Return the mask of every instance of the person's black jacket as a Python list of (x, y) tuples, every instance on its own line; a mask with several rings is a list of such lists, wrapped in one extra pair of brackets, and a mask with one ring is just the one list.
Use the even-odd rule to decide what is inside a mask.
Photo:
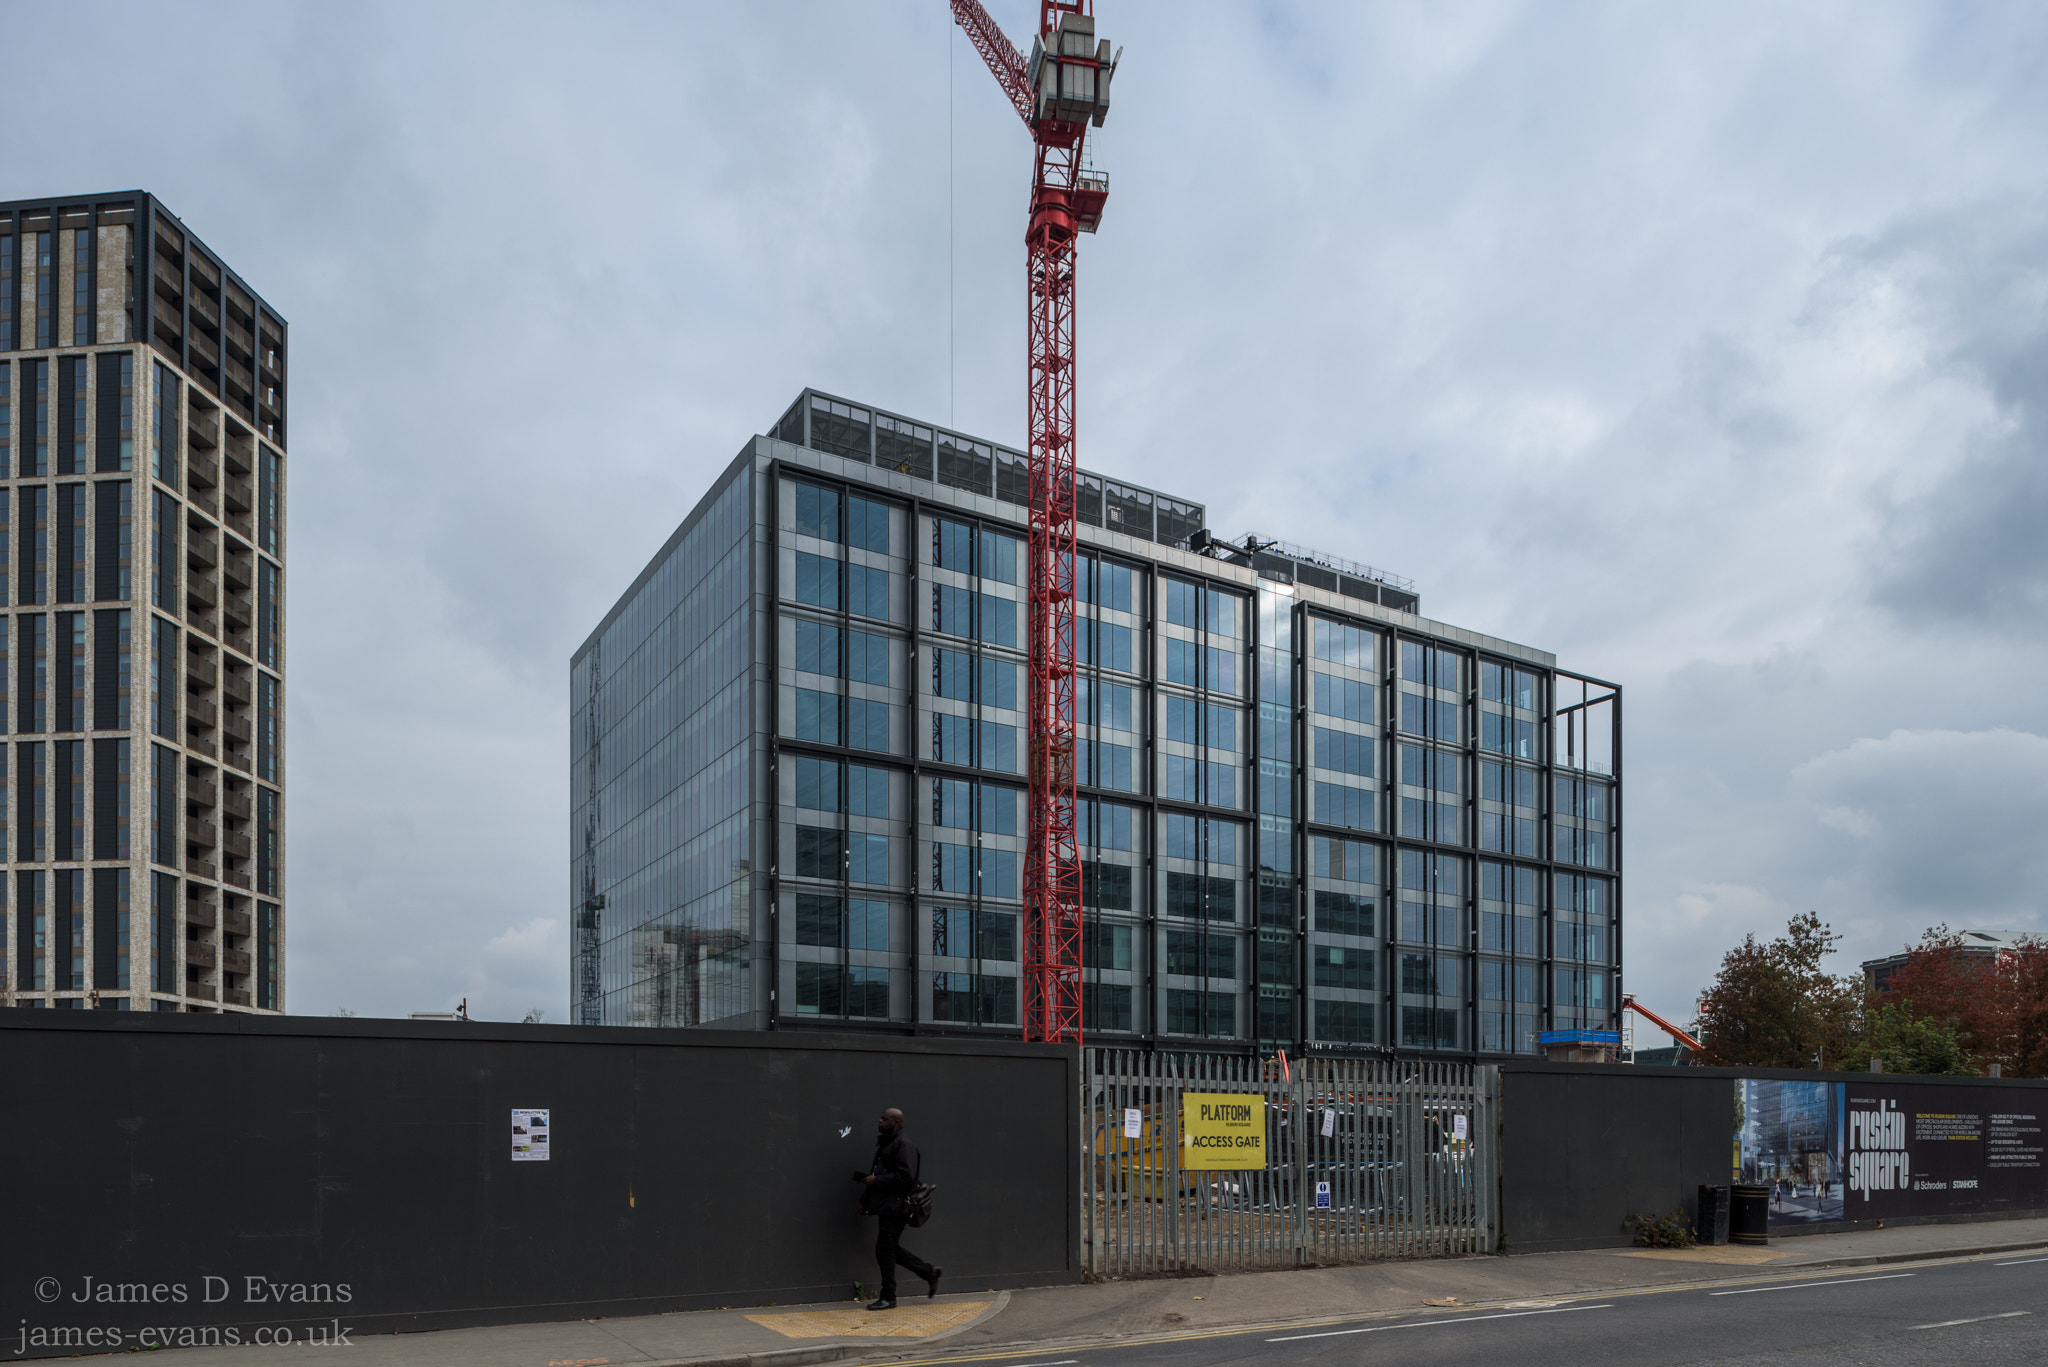
[(906, 1214), (905, 1199), (917, 1185), (920, 1159), (917, 1148), (899, 1131), (894, 1137), (879, 1138), (870, 1171), (876, 1180), (866, 1188), (862, 1204), (868, 1214)]

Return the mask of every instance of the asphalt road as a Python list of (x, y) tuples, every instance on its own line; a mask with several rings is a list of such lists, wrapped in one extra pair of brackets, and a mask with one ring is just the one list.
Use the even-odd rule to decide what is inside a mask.
[(1216, 1334), (1018, 1355), (974, 1354), (926, 1361), (986, 1363), (991, 1367), (1346, 1367), (1383, 1363), (1411, 1367), (1476, 1363), (1554, 1367), (1660, 1367), (1664, 1364), (1744, 1363), (1764, 1367), (1919, 1367), (2048, 1363), (2048, 1257), (2021, 1254), (1936, 1265), (1893, 1265), (1742, 1282), (1422, 1313), (1286, 1329)]

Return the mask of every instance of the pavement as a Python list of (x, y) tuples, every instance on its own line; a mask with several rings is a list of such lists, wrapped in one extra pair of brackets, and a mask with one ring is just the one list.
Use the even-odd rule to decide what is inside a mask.
[[(1144, 1279), (1000, 1292), (962, 1290), (933, 1299), (905, 1299), (896, 1311), (870, 1313), (851, 1302), (814, 1306), (745, 1308), (351, 1338), (350, 1367), (421, 1364), (504, 1367), (787, 1367), (859, 1357), (876, 1363), (943, 1356), (1005, 1355), (999, 1350), (1151, 1342), (1243, 1326), (1287, 1326), (1398, 1312), (1491, 1307), (1570, 1296), (1698, 1285), (1776, 1275), (2048, 1249), (2048, 1218), (1958, 1225), (1930, 1225), (1776, 1238), (1765, 1248), (1632, 1249), (1376, 1262), (1351, 1266), (1166, 1279)], [(279, 1350), (241, 1347), (158, 1350), (155, 1360), (173, 1367), (253, 1367)]]

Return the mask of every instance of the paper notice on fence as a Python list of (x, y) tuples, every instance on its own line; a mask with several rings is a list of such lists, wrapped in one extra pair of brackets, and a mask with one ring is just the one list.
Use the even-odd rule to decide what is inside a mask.
[(1333, 1136), (1336, 1117), (1335, 1111), (1331, 1109), (1324, 1109), (1322, 1113), (1320, 1133), (1324, 1137)]
[(512, 1125), (512, 1148), (511, 1157), (513, 1161), (548, 1161), (550, 1156), (549, 1128), (549, 1111), (545, 1109), (515, 1109), (511, 1111)]
[(1140, 1138), (1142, 1126), (1142, 1111), (1137, 1108), (1126, 1108), (1123, 1113), (1124, 1138), (1135, 1139)]
[(1461, 1142), (1468, 1139), (1468, 1116), (1461, 1113), (1454, 1117), (1453, 1139)]

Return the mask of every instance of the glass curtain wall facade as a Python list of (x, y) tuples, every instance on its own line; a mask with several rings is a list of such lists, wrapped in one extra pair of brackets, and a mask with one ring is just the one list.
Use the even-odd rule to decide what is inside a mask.
[[(1085, 473), (1077, 639), (1086, 1032), (1102, 1042), (1459, 1056), (1535, 1053), (1541, 1029), (1610, 1027), (1618, 1015), (1620, 693), (1617, 687), (1559, 671), (1549, 654), (1422, 618), (1412, 584), (1276, 542), (1241, 549), (1209, 538), (1200, 505)], [(1025, 544), (1021, 453), (808, 390), (768, 435), (753, 440), (571, 662), (575, 1016), (590, 1023), (1012, 1034), (1019, 1028), (1020, 898), (1026, 824)]]
[(9, 762), (0, 772), (0, 814), (12, 813), (5, 958), (0, 1001), (56, 1009), (280, 1011), (284, 1008), (283, 691), (286, 323), (151, 196), (136, 192), (0, 204), (0, 653), (0, 688), (15, 695), (0, 711)]

